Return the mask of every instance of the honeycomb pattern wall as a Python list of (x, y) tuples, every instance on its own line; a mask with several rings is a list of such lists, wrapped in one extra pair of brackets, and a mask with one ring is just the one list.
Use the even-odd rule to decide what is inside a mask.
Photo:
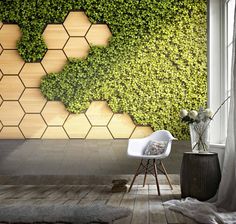
[(21, 36), (21, 32), (19, 26), (15, 24), (4, 24), (0, 22), (0, 139), (70, 139), (76, 138), (85, 139), (116, 139), (144, 137), (152, 133), (152, 129), (147, 126), (136, 126), (128, 114), (113, 114), (106, 101), (93, 101), (85, 113), (77, 114), (70, 114), (61, 102), (53, 101), (47, 101), (43, 96), (39, 88), (41, 77), (52, 72), (59, 72), (63, 67), (69, 57), (86, 59), (91, 45), (107, 46), (110, 38), (112, 34), (106, 24), (92, 24), (84, 12), (70, 12), (67, 16), (63, 24), (48, 24), (42, 34), (48, 50), (41, 62), (35, 63), (25, 63), (19, 55), (17, 49), (16, 45)]

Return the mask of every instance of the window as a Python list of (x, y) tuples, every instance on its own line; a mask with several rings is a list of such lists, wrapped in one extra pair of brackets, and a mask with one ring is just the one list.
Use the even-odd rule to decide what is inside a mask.
[[(233, 30), (234, 12), (235, 4), (235, 0), (208, 0), (208, 105), (214, 112), (224, 100), (230, 93), (231, 80), (230, 79), (231, 75), (232, 53)], [(226, 135), (227, 131), (227, 125), (228, 107), (226, 104), (219, 112), (212, 123), (210, 129), (210, 142), (213, 144), (225, 144)]]

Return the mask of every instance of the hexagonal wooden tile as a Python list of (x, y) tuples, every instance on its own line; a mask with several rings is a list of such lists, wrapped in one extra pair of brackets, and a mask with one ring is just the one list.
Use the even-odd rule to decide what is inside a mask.
[(0, 97), (0, 106), (2, 104), (3, 100), (1, 96)]
[(24, 87), (21, 81), (18, 76), (3, 76), (3, 77), (0, 82), (0, 93), (3, 99), (6, 100), (18, 100), (20, 96), (24, 90)]
[(27, 138), (41, 138), (41, 137), (47, 126), (46, 125), (40, 114), (26, 114), (19, 126), (19, 127), (23, 133), (26, 139)]
[(0, 139), (24, 139), (24, 137), (18, 127), (3, 127), (3, 128), (0, 133)]
[(45, 120), (48, 125), (63, 125), (64, 121), (65, 121), (69, 113), (68, 112), (65, 107), (61, 102), (55, 101), (48, 101), (42, 112), (42, 116), (43, 116)]
[(24, 112), (20, 105), (17, 101), (3, 101), (3, 102), (0, 108), (0, 119), (3, 125), (17, 125), (19, 124), (21, 120), (24, 115)]
[(47, 73), (58, 72), (62, 70), (67, 61), (67, 59), (65, 55), (62, 50), (48, 50), (42, 61), (42, 64), (45, 69)]
[(0, 139), (24, 139), (24, 137), (18, 127), (3, 127), (2, 131), (0, 133)]
[(19, 75), (22, 81), (26, 87), (39, 87), (40, 85), (41, 79), (46, 73), (41, 64), (42, 63), (25, 63), (25, 64)]
[(89, 28), (91, 24), (88, 18), (84, 12), (70, 12), (67, 16), (63, 24), (67, 30), (70, 36), (85, 36), (85, 35)]
[(70, 114), (64, 125), (64, 127), (66, 131), (70, 138), (85, 138), (87, 134), (91, 127), (91, 126), (89, 122), (84, 114)]
[(63, 25), (59, 24), (48, 24), (43, 33), (43, 38), (46, 44), (48, 49), (62, 49), (64, 46), (66, 42), (69, 37), (65, 29), (64, 29)]
[(40, 90), (41, 89), (33, 88), (26, 88), (19, 101), (26, 113), (40, 113), (43, 107), (46, 103), (47, 101), (42, 94)]
[(4, 50), (0, 56), (0, 68), (4, 74), (10, 75), (13, 74), (18, 74), (20, 70), (24, 64), (24, 62), (23, 60), (18, 53), (18, 51), (16, 50)]
[(113, 138), (111, 134), (107, 128), (105, 127), (92, 127), (87, 136), (86, 139), (113, 139)]
[(71, 37), (66, 44), (64, 48), (64, 51), (67, 56), (67, 57), (80, 58), (86, 58), (89, 52), (90, 48), (90, 47), (85, 38), (83, 37)]
[(152, 128), (147, 126), (136, 126), (136, 127), (133, 133), (132, 134), (131, 138), (143, 138), (148, 136), (152, 134), (153, 132)]
[(86, 38), (91, 45), (106, 46), (108, 45), (109, 41), (109, 39), (112, 35), (107, 25), (105, 24), (93, 24), (86, 35)]
[(113, 114), (113, 113), (109, 107), (106, 101), (93, 101), (90, 105), (87, 111), (86, 110), (86, 114), (88, 118), (92, 125), (107, 125)]
[(4, 24), (1, 29), (0, 32), (0, 43), (4, 49), (17, 49), (17, 42), (21, 37), (21, 32), (19, 26), (15, 24)]
[(0, 56), (3, 50), (2, 46), (0, 44)]
[(0, 81), (3, 75), (1, 71), (0, 72)]
[(61, 127), (47, 127), (47, 128), (42, 137), (44, 139), (68, 139), (68, 137), (63, 128)]
[(3, 127), (2, 123), (0, 121), (0, 132)]
[(114, 138), (129, 138), (133, 131), (135, 127), (135, 126), (132, 120), (128, 114), (114, 114), (108, 126), (108, 127), (112, 134)]

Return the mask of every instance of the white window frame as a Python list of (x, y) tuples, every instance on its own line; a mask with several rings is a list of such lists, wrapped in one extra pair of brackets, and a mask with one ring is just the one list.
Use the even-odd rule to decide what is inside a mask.
[[(226, 48), (227, 43), (226, 39), (227, 29), (227, 17), (226, 4), (227, 0), (208, 0), (208, 65), (208, 107), (215, 111), (228, 95), (229, 93), (227, 66), (227, 53)], [(225, 143), (227, 127), (227, 123), (228, 107), (226, 103), (218, 113), (214, 119), (211, 123), (210, 132), (210, 142), (212, 146), (223, 148)]]

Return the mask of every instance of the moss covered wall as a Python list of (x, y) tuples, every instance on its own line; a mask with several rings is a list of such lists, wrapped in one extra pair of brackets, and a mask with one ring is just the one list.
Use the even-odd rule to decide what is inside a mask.
[(206, 54), (206, 0), (183, 0), (179, 1), (173, 0), (116, 0), (112, 1), (104, 0), (85, 0), (81, 1), (63, 0), (40, 1), (36, 0), (29, 1), (23, 0), (0, 2), (0, 21), (18, 23), (23, 34), (21, 39), (18, 43), (18, 51), (24, 60), (30, 62), (41, 60), (47, 51), (47, 47), (42, 38), (43, 28), (49, 23), (62, 23), (70, 10), (84, 10), (92, 23), (107, 23), (112, 33), (112, 37), (107, 47), (92, 47), (88, 56), (85, 60), (71, 59), (61, 72), (48, 75), (41, 81), (41, 92), (50, 100), (61, 100), (70, 112), (79, 113), (85, 111), (92, 100), (106, 100), (114, 112), (124, 112), (129, 114), (138, 125), (150, 125), (154, 130), (161, 129), (167, 129), (180, 139), (188, 139), (188, 128), (181, 123), (178, 115), (181, 108), (196, 109), (200, 106), (204, 106), (206, 102), (207, 61)]

